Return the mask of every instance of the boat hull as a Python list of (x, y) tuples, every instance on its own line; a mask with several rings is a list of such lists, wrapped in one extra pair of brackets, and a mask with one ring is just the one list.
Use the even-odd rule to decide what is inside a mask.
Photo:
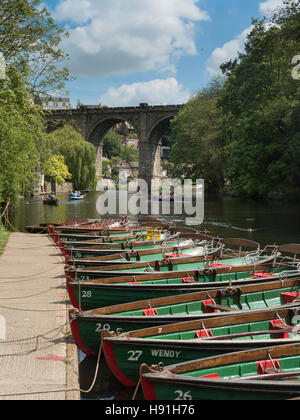
[(270, 310), (297, 306), (296, 300), (300, 295), (300, 280), (288, 281), (286, 287), (282, 287), (282, 282), (275, 282), (271, 284), (252, 285), (230, 290), (221, 289), (217, 291), (201, 292), (170, 297), (136, 302), (102, 308), (78, 314), (71, 312), (72, 321), (71, 325), (75, 340), (80, 348), (85, 351), (81, 346), (84, 342), (84, 348), (93, 353), (98, 351), (100, 342), (99, 335), (102, 329), (113, 331), (120, 329), (125, 332), (188, 321), (219, 317), (226, 315), (249, 313), (255, 311)]
[(192, 401), (215, 400), (225, 401), (249, 400), (254, 401), (265, 400), (286, 400), (300, 397), (300, 345), (298, 343), (289, 345), (231, 353), (220, 356), (169, 366), (162, 368), (148, 367), (145, 363), (141, 367), (141, 382), (144, 394), (146, 400), (166, 400), (170, 401), (179, 399)]

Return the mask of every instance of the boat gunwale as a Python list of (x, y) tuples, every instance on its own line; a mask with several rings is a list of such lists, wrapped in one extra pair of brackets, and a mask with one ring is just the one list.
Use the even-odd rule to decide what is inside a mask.
[[(189, 293), (182, 295), (171, 296), (144, 300), (111, 306), (84, 312), (85, 315), (94, 313), (100, 315), (117, 313), (121, 312), (125, 312), (143, 309), (151, 305), (151, 307), (159, 307), (170, 306), (176, 304), (185, 303), (206, 300), (208, 291), (201, 291), (194, 293)], [(247, 294), (267, 291), (300, 286), (300, 279), (296, 280), (281, 280), (273, 282), (267, 282), (256, 285), (249, 284), (240, 288), (223, 288), (210, 290), (210, 298), (216, 298), (220, 292), (225, 292), (229, 289), (232, 291), (240, 292), (243, 294)], [(287, 308), (293, 306), (298, 306), (297, 305), (284, 305)], [(217, 313), (209, 315), (218, 315)]]
[[(205, 328), (209, 329), (241, 325), (252, 322), (254, 323), (274, 320), (279, 315), (282, 319), (294, 316), (298, 313), (300, 314), (300, 306), (295, 305), (295, 307), (286, 309), (286, 308), (276, 310), (272, 309), (268, 311), (262, 310), (255, 312), (248, 311), (248, 312), (236, 315), (236, 314), (227, 315), (222, 317), (214, 318), (205, 318)], [(109, 331), (106, 337), (112, 340), (115, 339), (127, 338), (134, 339), (148, 339), (149, 337), (158, 336), (176, 333), (181, 333), (196, 330), (203, 327), (203, 321), (197, 320), (192, 321), (188, 321), (174, 324), (174, 323), (167, 325), (157, 326), (150, 328), (126, 332), (119, 335), (113, 335)]]
[[(119, 274), (119, 272), (114, 270), (132, 269), (141, 268), (146, 268), (155, 267), (159, 262), (161, 267), (167, 267), (171, 263), (175, 265), (194, 263), (200, 262), (215, 261), (214, 257), (220, 252), (221, 248), (217, 248), (209, 252), (207, 257), (200, 256), (188, 257), (173, 258), (166, 260), (166, 262), (162, 263), (161, 260), (157, 260), (146, 262), (133, 262), (116, 263), (116, 265), (107, 265), (92, 267), (82, 268), (76, 269), (77, 273), (93, 272), (97, 272), (101, 274), (107, 272), (111, 272), (115, 274)], [(228, 254), (221, 257), (222, 261), (227, 259), (238, 258), (246, 257), (249, 253), (242, 253), (239, 257), (234, 254)], [(271, 262), (275, 260), (275, 256), (268, 256), (259, 262), (259, 265), (266, 264)], [(213, 270), (218, 273), (219, 268), (210, 267), (209, 265), (200, 269), (201, 270)], [(243, 265), (246, 271), (248, 267), (252, 269), (255, 265), (251, 264), (252, 265)], [(133, 275), (145, 274), (145, 272), (137, 272), (133, 274)], [(124, 275), (132, 275), (130, 272), (124, 272)], [(228, 272), (232, 272), (232, 267), (228, 267)], [(92, 263), (96, 261), (91, 260), (87, 260)], [(78, 263), (83, 262), (80, 260), (78, 260)], [(74, 267), (70, 266), (70, 270)], [(99, 270), (100, 267), (103, 270)]]

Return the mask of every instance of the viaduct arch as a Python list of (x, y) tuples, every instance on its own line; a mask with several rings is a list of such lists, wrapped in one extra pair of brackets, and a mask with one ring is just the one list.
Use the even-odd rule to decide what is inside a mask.
[(126, 121), (133, 126), (139, 137), (139, 177), (147, 181), (150, 188), (154, 179), (160, 178), (160, 163), (159, 144), (163, 136), (168, 130), (170, 122), (185, 105), (150, 106), (144, 103), (137, 107), (130, 107), (112, 108), (101, 106), (83, 106), (74, 110), (67, 110), (55, 111), (47, 116), (48, 130), (50, 132), (67, 123), (73, 126), (80, 131), (85, 139), (93, 144), (97, 151), (97, 158), (96, 167), (98, 176), (102, 176), (102, 151), (103, 140), (108, 130), (120, 122)]

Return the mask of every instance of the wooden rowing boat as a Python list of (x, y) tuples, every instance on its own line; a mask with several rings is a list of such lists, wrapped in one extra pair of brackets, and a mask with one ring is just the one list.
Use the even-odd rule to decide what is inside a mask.
[[(294, 323), (300, 322), (300, 309), (280, 309), (276, 311), (265, 311), (220, 317), (155, 327), (121, 334), (103, 329), (102, 334), (102, 347), (107, 363), (115, 377), (127, 387), (134, 386), (138, 383), (140, 375), (140, 364), (145, 362), (148, 366), (161, 364), (169, 365), (240, 351), (291, 343), (300, 341), (300, 335), (292, 333)], [(93, 352), (93, 356), (97, 356), (97, 352)]]
[(65, 238), (60, 238), (60, 245), (63, 250), (69, 251), (65, 253), (71, 254), (71, 250), (80, 248), (89, 249), (120, 249), (120, 251), (127, 249), (137, 249), (146, 247), (154, 245), (163, 245), (164, 242), (176, 239), (180, 234), (182, 238), (195, 238), (191, 236), (196, 234), (195, 230), (191, 228), (191, 232), (187, 233), (185, 229), (179, 228), (171, 228), (168, 230), (162, 230), (160, 240), (146, 240), (146, 231), (143, 231), (143, 238), (137, 239), (137, 235), (126, 236), (122, 242), (115, 241), (115, 237), (105, 237), (101, 236), (96, 239), (92, 236), (88, 235), (86, 241), (81, 237), (84, 235), (78, 235), (79, 240), (71, 240), (70, 236), (67, 241)]
[[(139, 250), (133, 249), (126, 252), (112, 253), (111, 255), (95, 256), (98, 252), (86, 250), (85, 254), (83, 250), (81, 253), (74, 252), (74, 257), (66, 257), (66, 263), (77, 268), (111, 266), (124, 264), (129, 265), (133, 263), (159, 261), (166, 260), (166, 259), (198, 257), (204, 256), (208, 251), (208, 246), (207, 242), (194, 243), (192, 240), (181, 240), (177, 244), (175, 242), (169, 246), (162, 246), (150, 249)], [(80, 258), (75, 258), (75, 256), (79, 254)], [(216, 249), (212, 244), (211, 249)]]
[(141, 382), (144, 394), (146, 400), (250, 400), (254, 401), (263, 400), (283, 400), (295, 398), (300, 396), (300, 343), (292, 344), (241, 352), (231, 353), (225, 355), (193, 361), (166, 367), (160, 366), (150, 367), (145, 364), (141, 365)]
[(111, 277), (130, 276), (138, 276), (151, 273), (154, 274), (161, 272), (183, 272), (186, 274), (195, 271), (199, 271), (203, 274), (218, 274), (219, 271), (225, 268), (232, 272), (242, 267), (244, 272), (250, 269), (255, 270), (257, 266), (262, 266), (274, 262), (275, 255), (261, 254), (254, 261), (248, 260), (249, 253), (245, 252), (238, 257), (234, 253), (224, 254), (221, 259), (222, 249), (220, 248), (214, 248), (207, 252), (203, 250), (205, 256), (189, 257), (177, 257), (175, 253), (167, 258), (150, 261), (133, 263), (124, 261), (122, 264), (108, 265), (103, 264), (99, 266), (99, 262), (90, 260), (88, 268), (80, 268), (80, 261), (76, 267), (66, 266), (65, 271), (66, 276), (79, 280), (94, 280)]
[[(124, 332), (187, 321), (208, 319), (236, 313), (237, 315), (246, 311), (258, 311), (272, 309), (278, 309), (282, 307), (293, 307), (297, 305), (300, 297), (300, 278), (296, 280), (285, 280), (225, 289), (220, 289), (155, 299), (148, 299), (140, 301), (101, 308), (85, 312), (71, 311), (70, 315), (72, 332), (77, 345), (86, 353), (98, 351), (100, 344), (100, 333), (102, 329), (116, 331), (121, 328)], [(92, 299), (92, 296), (87, 295), (87, 299)]]
[(54, 206), (58, 206), (59, 202), (58, 203), (58, 199), (54, 199), (47, 198), (43, 199), (43, 204), (45, 205)]
[(93, 243), (88, 246), (82, 246), (73, 248), (71, 247), (65, 247), (62, 251), (66, 259), (66, 264), (73, 260), (94, 258), (97, 257), (107, 257), (109, 256), (108, 260), (110, 260), (112, 255), (121, 256), (126, 256), (127, 251), (131, 256), (133, 252), (138, 252), (140, 253), (144, 251), (168, 249), (168, 248), (173, 249), (177, 246), (186, 242), (177, 237), (163, 241), (128, 241), (118, 244), (97, 244)]
[(101, 222), (93, 225), (87, 226), (63, 226), (55, 227), (54, 230), (56, 233), (65, 234), (83, 233), (104, 232), (107, 236), (111, 233), (119, 233), (149, 228), (155, 228), (166, 229), (171, 228), (169, 224), (158, 222), (157, 223), (151, 222), (144, 224), (144, 223), (132, 225), (129, 224), (128, 218), (127, 218), (109, 222)]
[(77, 280), (67, 277), (67, 288), (70, 299), (74, 307), (79, 309), (80, 304), (82, 309), (89, 310), (122, 303), (127, 303), (142, 300), (146, 296), (151, 299), (220, 288), (231, 286), (235, 287), (250, 284), (255, 284), (283, 279), (297, 278), (300, 276), (300, 272), (291, 266), (283, 266), (277, 263), (274, 267), (266, 266), (257, 266), (255, 271), (250, 267), (237, 267), (229, 272), (228, 269), (217, 269), (220, 270), (216, 277), (207, 273), (203, 270), (184, 272), (175, 272), (146, 274), (142, 276), (124, 276), (85, 281)]

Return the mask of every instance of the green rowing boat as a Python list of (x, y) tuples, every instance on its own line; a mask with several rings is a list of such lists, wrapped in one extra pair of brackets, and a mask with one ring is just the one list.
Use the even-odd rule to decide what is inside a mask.
[(124, 385), (128, 387), (136, 385), (139, 380), (141, 363), (145, 363), (150, 366), (159, 364), (170, 365), (239, 351), (291, 343), (300, 341), (300, 335), (293, 335), (293, 326), (300, 322), (300, 309), (280, 309), (276, 311), (265, 311), (226, 316), (217, 318), (210, 318), (200, 321), (194, 321), (157, 327), (125, 333), (119, 333), (102, 330), (102, 346), (107, 363), (115, 377)]
[(116, 277), (97, 280), (83, 281), (77, 281), (67, 277), (67, 288), (70, 299), (74, 307), (85, 311), (103, 307), (142, 300), (146, 296), (150, 299), (178, 295), (216, 288), (245, 285), (298, 277), (300, 273), (291, 266), (284, 266), (281, 264), (277, 264), (273, 267), (265, 266), (258, 266), (254, 272), (252, 267), (239, 267), (229, 271), (228, 268), (218, 269), (218, 275), (202, 273), (199, 271), (148, 274), (141, 276)]
[(130, 276), (138, 276), (151, 273), (154, 274), (161, 272), (182, 272), (187, 273), (200, 270), (200, 273), (217, 274), (220, 269), (226, 268), (230, 271), (235, 271), (236, 269), (244, 267), (244, 271), (250, 268), (253, 271), (258, 266), (274, 262), (276, 255), (272, 255), (260, 253), (250, 254), (246, 252), (237, 257), (235, 253), (228, 251), (223, 252), (222, 248), (213, 248), (208, 251), (204, 248), (202, 253), (206, 256), (188, 257), (177, 256), (176, 253), (170, 255), (166, 258), (158, 260), (131, 263), (126, 261), (121, 264), (97, 266), (91, 266), (84, 268), (69, 266), (65, 266), (65, 273), (67, 277), (83, 281), (88, 280), (95, 280), (109, 277)]
[(224, 401), (243, 400), (257, 401), (294, 399), (300, 396), (300, 344), (298, 343), (248, 351), (238, 352), (206, 359), (193, 361), (166, 367), (159, 366), (149, 367), (145, 364), (141, 366), (141, 381), (144, 394), (146, 400), (220, 400)]
[(234, 313), (242, 313), (246, 311), (259, 311), (270, 308), (279, 309), (285, 305), (294, 306), (299, 303), (300, 293), (300, 278), (296, 280), (284, 280), (240, 287), (214, 290), (150, 300), (146, 300), (102, 308), (80, 313), (76, 310), (70, 312), (72, 332), (76, 342), (84, 353), (93, 354), (98, 352), (100, 344), (100, 334), (102, 329), (114, 331), (121, 329), (125, 332), (173, 323), (217, 317)]
[[(68, 265), (78, 268), (93, 267), (99, 267), (125, 264), (128, 265), (131, 263), (148, 262), (157, 261), (175, 258), (183, 258), (203, 256), (217, 249), (209, 245), (206, 241), (203, 243), (195, 243), (191, 240), (183, 240), (176, 243), (170, 244), (170, 246), (160, 246), (156, 248), (139, 250), (133, 249), (127, 252), (119, 253), (101, 256), (95, 256), (95, 251), (86, 251), (86, 255), (90, 255), (94, 253), (94, 255), (88, 258), (81, 253), (81, 257), (77, 259), (70, 257), (66, 257), (66, 261)], [(75, 251), (74, 256), (77, 254)]]

